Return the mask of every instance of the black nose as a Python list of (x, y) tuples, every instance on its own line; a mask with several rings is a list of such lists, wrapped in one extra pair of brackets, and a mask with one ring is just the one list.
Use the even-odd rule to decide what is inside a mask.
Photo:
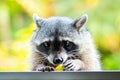
[(54, 58), (53, 61), (54, 64), (59, 64), (63, 62), (63, 58), (61, 57), (56, 57), (58, 58)]

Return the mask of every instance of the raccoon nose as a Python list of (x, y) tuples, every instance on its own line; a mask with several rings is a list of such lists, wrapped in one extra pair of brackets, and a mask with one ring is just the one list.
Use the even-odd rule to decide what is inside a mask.
[(53, 61), (54, 64), (59, 64), (63, 62), (63, 58), (61, 57), (56, 57), (58, 58), (54, 58)]

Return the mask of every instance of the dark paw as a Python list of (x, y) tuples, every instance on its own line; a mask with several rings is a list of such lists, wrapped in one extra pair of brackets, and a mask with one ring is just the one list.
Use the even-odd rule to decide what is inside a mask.
[(45, 66), (45, 67), (38, 68), (37, 71), (45, 72), (49, 72), (54, 71), (54, 68), (49, 66)]
[(70, 60), (68, 61), (63, 64), (64, 68), (64, 71), (73, 71), (74, 70), (72, 62)]
[(65, 71), (77, 71), (83, 68), (84, 66), (83, 62), (82, 61), (78, 59), (73, 59), (75, 60), (71, 59), (69, 60), (67, 60), (64, 64), (63, 62), (64, 70)]

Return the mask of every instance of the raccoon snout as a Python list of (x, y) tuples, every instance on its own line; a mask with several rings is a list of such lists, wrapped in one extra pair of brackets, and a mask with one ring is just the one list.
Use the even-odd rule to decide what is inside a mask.
[(61, 64), (63, 62), (63, 58), (61, 57), (57, 57), (53, 59), (53, 63), (56, 64)]

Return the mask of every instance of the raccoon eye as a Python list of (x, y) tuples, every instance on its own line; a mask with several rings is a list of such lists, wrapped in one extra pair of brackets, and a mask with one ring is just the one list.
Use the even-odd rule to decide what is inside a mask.
[(71, 42), (67, 40), (68, 41), (63, 41), (63, 47), (68, 51), (69, 51), (73, 50), (74, 46), (75, 45)]
[(47, 41), (43, 43), (42, 42), (41, 47), (43, 47), (47, 49), (50, 47), (50, 42), (47, 42)]
[(49, 50), (50, 46), (50, 42), (49, 41), (47, 42), (48, 41), (41, 43), (38, 47), (37, 45), (37, 49), (42, 52), (47, 51)]

